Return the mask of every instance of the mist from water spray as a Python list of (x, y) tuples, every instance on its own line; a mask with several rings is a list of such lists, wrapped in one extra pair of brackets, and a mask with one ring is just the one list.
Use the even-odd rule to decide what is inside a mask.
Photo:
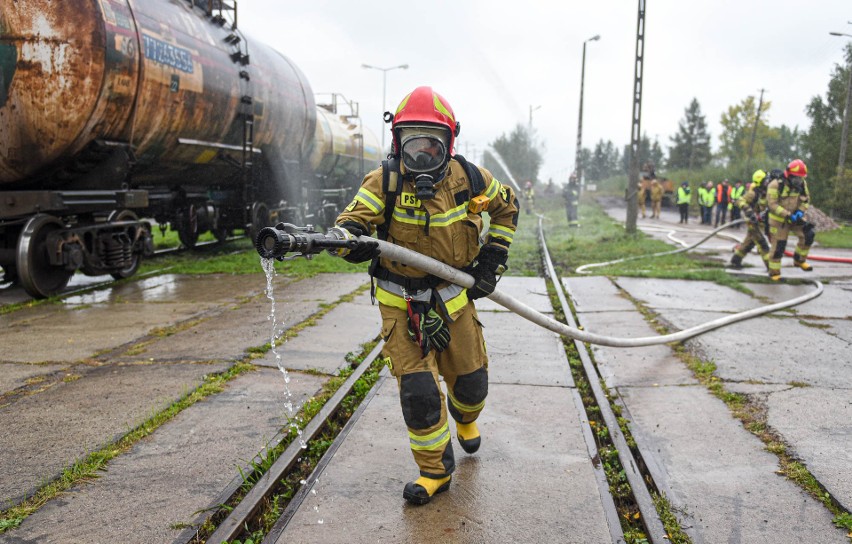
[(519, 185), (515, 179), (512, 175), (510, 171), (502, 157), (493, 147), (490, 147), (486, 150), (491, 153), (495, 160), (500, 166), (504, 171), (508, 177), (510, 182), (514, 188), (517, 193), (521, 194), (521, 189)]

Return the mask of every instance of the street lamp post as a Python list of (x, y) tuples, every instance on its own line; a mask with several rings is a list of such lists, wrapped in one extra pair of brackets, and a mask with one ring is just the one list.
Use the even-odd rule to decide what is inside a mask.
[[(386, 111), (386, 90), (387, 72), (396, 69), (408, 69), (409, 65), (405, 64), (384, 68), (374, 66), (366, 64), (362, 64), (362, 68), (367, 69), (375, 69), (383, 72), (383, 91), (382, 114)], [(382, 137), (382, 152), (384, 152), (385, 146), (385, 131), (383, 127), (381, 131)]]
[[(837, 180), (835, 184), (834, 198), (833, 200), (834, 204), (838, 202), (840, 184), (845, 177), (845, 165), (850, 113), (850, 109), (852, 109), (852, 61), (850, 61), (848, 68), (848, 72), (846, 94), (846, 100), (844, 110), (840, 147), (837, 171)], [(830, 35), (844, 37), (852, 38), (852, 35), (838, 32), (830, 32)]]
[(531, 104), (529, 107), (529, 113), (528, 130), (530, 138), (530, 142), (532, 145), (532, 138), (533, 118), (533, 112), (537, 111), (542, 107), (541, 105), (533, 107)]
[(585, 68), (586, 44), (591, 41), (596, 41), (600, 39), (600, 35), (596, 35), (583, 42), (580, 97), (579, 106), (578, 127), (575, 166), (577, 180), (581, 187), (584, 187), (583, 178), (583, 166), (581, 161), (582, 141), (583, 100), (584, 90), (584, 76)]

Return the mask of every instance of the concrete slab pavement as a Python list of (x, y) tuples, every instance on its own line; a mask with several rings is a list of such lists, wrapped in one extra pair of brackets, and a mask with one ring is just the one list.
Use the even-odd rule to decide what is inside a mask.
[(257, 372), (245, 374), (227, 384), (224, 392), (210, 397), (178, 415), (125, 454), (112, 461), (98, 480), (79, 484), (26, 519), (19, 528), (0, 536), (0, 543), (23, 544), (32, 542), (63, 544), (118, 542), (129, 544), (171, 543), (181, 531), (183, 525), (193, 521), (200, 511), (216, 506), (222, 492), (234, 478), (239, 478), (238, 467), (246, 467), (255, 452), (259, 452), (287, 423), (288, 410), (283, 405), (289, 396), (297, 407), (321, 387), (322, 379), (315, 376), (293, 373), (288, 387), (291, 394), (286, 396), (284, 380), (276, 370), (262, 369)]
[[(498, 283), (497, 289), (502, 292), (515, 298), (539, 312), (552, 314), (553, 310), (546, 289), (546, 285), (540, 278), (517, 276), (503, 276)], [(508, 312), (509, 310), (487, 298), (482, 298), (475, 302), (478, 311), (503, 311)]]
[(24, 398), (0, 410), (0, 426), (3, 430), (3, 446), (0, 450), (0, 503), (4, 504), (19, 498), (54, 478), (65, 468), (84, 456), (121, 436), (201, 383), (206, 374), (224, 370), (225, 365), (121, 365), (93, 368), (78, 380), (58, 384), (44, 392)]
[[(399, 408), (399, 398), (395, 379), (388, 378), (315, 486), (277, 543), (417, 542), (421, 543), (544, 542), (611, 543), (587, 451), (579, 430), (579, 420), (567, 388), (491, 384), (487, 406), (480, 419), (484, 445), (476, 455), (469, 456), (455, 443), (457, 466), (450, 490), (423, 507), (408, 506), (402, 498), (403, 485), (418, 475), (408, 448), (406, 429)], [(530, 426), (532, 420), (549, 424)]]
[(804, 462), (812, 473), (847, 510), (852, 510), (852, 436), (852, 389), (794, 388), (770, 394), (767, 403), (769, 425), (780, 433), (793, 447), (793, 454)]
[[(564, 541), (588, 543), (612, 541), (581, 426), (585, 423), (576, 408), (568, 363), (558, 337), (523, 319), (496, 309), (479, 311), (489, 352), (489, 395), (480, 422), (484, 446), (471, 457), (455, 444), (457, 467), (450, 490), (423, 507), (408, 506), (402, 498), (402, 487), (417, 474), (409, 449), (406, 429), (399, 407), (398, 389), (394, 378), (387, 378), (327, 468), (278, 541), (307, 543), (382, 542), (547, 542)], [(536, 291), (544, 287), (543, 279), (528, 278), (521, 281)]]
[[(595, 347), (592, 352), (608, 383), (614, 383), (629, 413), (630, 428), (652, 472), (679, 512), (696, 542), (759, 542), (844, 541), (843, 532), (834, 528), (829, 511), (777, 473), (777, 458), (763, 450), (763, 444), (734, 420), (726, 406), (701, 386), (689, 386), (689, 378), (674, 386), (659, 386), (674, 375), (682, 377), (685, 365), (670, 353), (651, 355), (653, 362), (644, 361), (635, 350)], [(849, 346), (819, 329), (802, 325), (797, 318), (766, 318), (745, 321), (687, 342), (717, 364), (717, 375), (737, 389), (745, 380), (759, 380), (773, 389), (759, 393), (782, 399), (791, 389), (785, 383), (797, 379), (823, 384), (849, 383), (850, 370), (836, 359), (822, 366), (811, 359), (781, 365), (778, 358), (790, 352), (789, 346), (772, 339), (766, 331), (777, 332), (777, 338), (801, 338), (815, 332), (828, 339), (817, 347), (841, 355)], [(634, 298), (650, 301), (650, 306), (679, 330), (728, 314), (688, 308), (681, 300), (693, 300), (692, 308), (722, 308), (727, 301), (745, 307), (757, 305), (731, 289), (689, 282), (617, 278), (616, 282)], [(601, 312), (580, 312), (580, 323), (593, 332), (615, 336), (634, 336), (627, 333), (640, 326), (641, 314), (623, 311)], [(562, 281), (571, 287), (572, 298), (580, 301), (579, 307), (592, 308), (597, 297), (612, 301), (618, 290), (599, 279), (572, 278)], [(784, 437), (797, 452), (799, 443), (806, 445), (803, 452), (829, 444), (828, 451), (839, 451), (848, 441), (843, 421), (836, 421), (836, 434), (822, 433), (820, 441), (792, 432)], [(841, 493), (845, 490), (849, 463), (843, 454), (823, 457), (822, 477)], [(819, 426), (806, 409), (795, 408), (788, 417), (800, 427)], [(771, 520), (785, 518), (785, 532), (779, 533)], [(690, 298), (705, 288), (713, 297)], [(769, 405), (769, 418), (773, 419), (779, 405)], [(811, 528), (815, 532), (788, 530), (788, 526)], [(847, 389), (834, 397), (843, 400), (848, 393)], [(652, 336), (651, 330), (635, 335)]]
[[(822, 387), (846, 386), (852, 382), (852, 359), (848, 356), (850, 343), (830, 334), (817, 323), (804, 324), (796, 317), (760, 317), (741, 322), (709, 332), (685, 342), (706, 360), (712, 360), (717, 366), (716, 375), (727, 381), (755, 381), (763, 383), (787, 383), (799, 382)], [(714, 312), (676, 310), (678, 311), (661, 311), (662, 318), (678, 330), (688, 328), (723, 317), (728, 314)]]
[[(287, 369), (316, 369), (328, 374), (335, 374), (345, 363), (345, 356), (359, 346), (376, 339), (381, 330), (381, 318), (378, 306), (371, 305), (370, 293), (368, 289), (356, 297), (352, 303), (337, 306), (327, 314), (313, 327), (303, 333), (279, 346), (276, 351), (281, 357), (281, 364)], [(273, 367), (278, 365), (275, 354), (270, 351), (262, 358), (254, 360), (254, 364)]]
[(831, 513), (792, 482), (777, 474), (778, 458), (765, 451), (760, 440), (743, 429), (741, 424), (732, 418), (726, 406), (701, 386), (688, 387), (621, 387), (619, 392), (628, 408), (631, 430), (645, 457), (649, 455), (655, 460), (652, 471), (655, 480), (666, 492), (687, 531), (696, 543), (741, 542), (747, 543), (798, 544), (802, 542), (847, 542), (845, 532), (834, 527)]

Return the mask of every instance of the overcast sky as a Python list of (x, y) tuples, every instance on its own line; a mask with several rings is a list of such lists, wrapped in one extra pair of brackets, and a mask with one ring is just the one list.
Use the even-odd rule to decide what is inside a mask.
[[(359, 102), (364, 123), (380, 139), (382, 103), (382, 71), (362, 69), (362, 63), (385, 68), (408, 63), (409, 69), (387, 71), (387, 110), (393, 110), (406, 93), (421, 85), (430, 85), (450, 102), (462, 127), (456, 151), (478, 162), (483, 149), (496, 138), (529, 121), (531, 106), (533, 128), (545, 147), (540, 179), (563, 183), (574, 165), (576, 143), (583, 41), (599, 33), (601, 40), (587, 43), (583, 143), (589, 149), (601, 138), (626, 146), (630, 138), (637, 9), (637, 0), (581, 1), (438, 0), (413, 2), (401, 0), (313, 1), (241, 0), (239, 18), (242, 31), (288, 56), (304, 73), (315, 93), (341, 93), (348, 99)], [(721, 113), (763, 87), (771, 104), (769, 124), (805, 128), (810, 124), (804, 109), (811, 96), (824, 95), (832, 68), (843, 61), (844, 38), (829, 36), (829, 31), (852, 33), (852, 0), (647, 0), (642, 130), (666, 148), (692, 98), (697, 98), (711, 130), (714, 151), (718, 149)]]

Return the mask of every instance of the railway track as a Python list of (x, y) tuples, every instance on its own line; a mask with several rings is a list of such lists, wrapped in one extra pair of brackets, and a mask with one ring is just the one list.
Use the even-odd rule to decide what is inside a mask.
[[(415, 513), (403, 504), (399, 491), (412, 470), (402, 433), (385, 426), (400, 420), (395, 385), (378, 357), (382, 343), (372, 343), (358, 364), (318, 409), (302, 411), (299, 436), (291, 425), (277, 426), (277, 433), (254, 458), (239, 464), (241, 472), (226, 485), (219, 483), (209, 507), (194, 507), (169, 540), (182, 543), (229, 542), (339, 541), (318, 529), (345, 523), (342, 535), (349, 542), (412, 538), (436, 525), (444, 531), (459, 531), (478, 541), (500, 540), (500, 534), (488, 533), (486, 528), (510, 511), (516, 511), (515, 525), (537, 518), (559, 526), (558, 516), (574, 516), (560, 535), (587, 534), (590, 542), (637, 542), (640, 534), (650, 542), (670, 541), (656, 506), (656, 497), (670, 490), (665, 481), (659, 486), (659, 455), (646, 460), (621, 417), (620, 403), (606, 387), (586, 343), (561, 339), (504, 312), (486, 299), (480, 307), (492, 358), (492, 385), (482, 425), (487, 446), (471, 458), (457, 452), (459, 468), (451, 491)], [(98, 356), (111, 365), (144, 357), (143, 368), (163, 362), (167, 381), (178, 369), (177, 361), (191, 356), (198, 362), (218, 348), (204, 349), (220, 329), (233, 339), (221, 345), (259, 346), (264, 339), (239, 342), (250, 330), (267, 327), (262, 322), (240, 323), (263, 308), (232, 315), (229, 301), (228, 310), (200, 308), (175, 327), (175, 337), (189, 336), (189, 355), (183, 355), (164, 339), (158, 352), (146, 337)], [(551, 294), (543, 292), (542, 279), (505, 278), (500, 289), (538, 305), (538, 311), (557, 311), (572, 328), (579, 320), (566, 297), (559, 272), (552, 266), (543, 234), (538, 235), (544, 257), (543, 277), (552, 281)], [(342, 331), (320, 316), (307, 312), (285, 326), (301, 331), (284, 346), (297, 350), (330, 341)], [(537, 429), (531, 423), (537, 416), (560, 427), (551, 441), (533, 433), (534, 448), (516, 445)], [(573, 482), (570, 491), (534, 478), (555, 465), (557, 477)], [(574, 526), (580, 506), (566, 504), (577, 497), (583, 506), (595, 505), (588, 527)], [(532, 352), (505, 339), (517, 333), (533, 346), (546, 345), (558, 351)], [(359, 509), (352, 515), (334, 509), (334, 499), (355, 498)], [(503, 502), (488, 495), (493, 489), (532, 494)], [(281, 397), (280, 375), (274, 365), (268, 369), (272, 395)], [(156, 541), (139, 529), (123, 536), (126, 542)], [(349, 325), (377, 312), (375, 308), (366, 308), (342, 321)], [(326, 384), (336, 372), (329, 370), (309, 374)], [(576, 485), (575, 475), (585, 472), (591, 489)], [(325, 300), (338, 300), (357, 285), (353, 283)], [(511, 468), (524, 474), (521, 481), (505, 481)], [(228, 287), (205, 288), (204, 294), (227, 294)], [(408, 526), (415, 534), (380, 533), (382, 529), (399, 531)], [(161, 511), (145, 513), (160, 521), (169, 514)], [(233, 465), (214, 469), (218, 475), (232, 473)], [(354, 339), (341, 353), (361, 349)], [(555, 535), (536, 534), (531, 541), (553, 539)], [(38, 516), (33, 516), (33, 525), (51, 527)], [(560, 491), (555, 507), (550, 507), (553, 489)], [(341, 472), (341, 464), (354, 468), (356, 475)], [(559, 415), (548, 414), (549, 405), (559, 405)], [(319, 282), (319, 291), (328, 291), (333, 284)], [(13, 406), (25, 396), (7, 397)], [(358, 534), (361, 525), (377, 533)], [(125, 354), (136, 351), (141, 354), (129, 360)], [(94, 490), (103, 482), (83, 485)], [(311, 300), (317, 295), (306, 293), (302, 300)], [(334, 276), (333, 283), (341, 283), (343, 276)], [(317, 327), (299, 328), (310, 321)], [(493, 480), (500, 486), (482, 485)], [(531, 448), (537, 456), (528, 459)]]
[[(582, 431), (588, 453), (588, 461), (594, 472), (612, 542), (626, 542), (620, 517), (632, 519), (628, 526), (643, 533), (651, 543), (670, 542), (651, 495), (659, 494), (637, 448), (629, 446), (607, 393), (601, 385), (601, 378), (583, 342), (564, 340), (576, 350), (582, 365), (575, 374), (574, 381), (581, 380), (592, 396), (584, 402), (580, 395), (574, 394), (573, 401), (584, 422)], [(282, 485), (304, 451), (294, 440), (248, 492), (242, 493), (235, 491), (245, 482), (245, 475), (235, 479), (220, 499), (220, 504), (229, 505), (217, 514), (203, 513), (192, 523), (192, 527), (209, 527), (215, 524), (215, 530), (204, 533), (193, 528), (187, 529), (174, 544), (199, 544), (203, 542), (230, 542), (265, 535), (262, 542), (268, 544), (277, 543), (300, 508), (311, 493), (335, 454), (349, 437), (365, 409), (390, 375), (385, 367), (380, 376), (351, 417), (344, 424), (311, 473), (300, 475), (300, 486), (273, 525), (263, 530), (261, 518), (269, 516), (268, 505), (273, 503), (272, 497), (282, 492)], [(380, 342), (322, 409), (305, 427), (303, 439), (311, 443), (340, 408), (342, 402), (351, 394), (353, 385), (367, 369), (374, 368), (382, 346)], [(543, 231), (539, 228), (539, 240), (544, 266), (544, 278), (551, 280), (557, 312), (563, 315), (567, 324), (572, 327), (577, 326), (558, 274), (553, 267)], [(613, 497), (611, 490), (619, 484), (609, 481), (600, 461), (602, 444), (615, 450), (631, 490), (630, 496)], [(586, 409), (591, 409), (595, 415), (591, 418)], [(280, 502), (274, 501), (277, 507), (281, 507)], [(606, 429), (606, 437), (600, 431)], [(223, 519), (223, 511), (229, 512)], [(597, 428), (591, 427), (599, 421)]]

